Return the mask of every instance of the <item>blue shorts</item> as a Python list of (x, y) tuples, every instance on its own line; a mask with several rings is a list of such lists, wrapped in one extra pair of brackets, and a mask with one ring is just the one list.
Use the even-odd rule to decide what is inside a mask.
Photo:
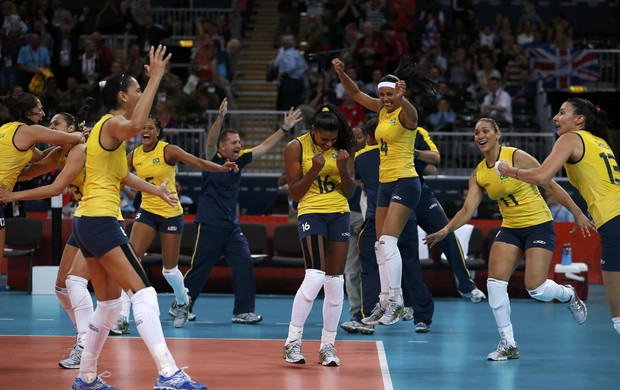
[(92, 257), (101, 258), (108, 252), (114, 248), (129, 243), (129, 240), (123, 228), (125, 222), (117, 220), (115, 217), (91, 217), (83, 216), (81, 217), (74, 217), (72, 223), (73, 233), (80, 249), (85, 257)]
[(324, 214), (320, 213), (312, 214), (304, 214), (298, 218), (298, 232), (300, 240), (303, 240), (305, 237), (313, 235), (319, 235), (325, 237), (327, 241), (346, 242), (350, 242), (350, 214), (348, 213), (334, 213)]
[(410, 178), (402, 178), (393, 182), (385, 183), (380, 183), (377, 200), (377, 207), (389, 207), (390, 202), (397, 202), (413, 210), (416, 206), (420, 198), (421, 190), (421, 185), (418, 177), (414, 177)]
[(549, 221), (540, 224), (525, 228), (508, 228), (502, 227), (495, 238), (495, 241), (505, 242), (516, 246), (524, 251), (534, 247), (547, 249), (552, 252), (555, 248), (555, 233), (553, 221)]
[(166, 218), (161, 216), (141, 209), (136, 215), (135, 222), (139, 222), (149, 226), (159, 233), (182, 234), (184, 229), (184, 218), (183, 214), (174, 217)]
[(616, 216), (597, 229), (601, 239), (601, 268), (603, 271), (616, 272), (620, 272), (620, 216)]
[(67, 240), (66, 245), (68, 245), (79, 248), (79, 245), (75, 236), (75, 234), (73, 231)]

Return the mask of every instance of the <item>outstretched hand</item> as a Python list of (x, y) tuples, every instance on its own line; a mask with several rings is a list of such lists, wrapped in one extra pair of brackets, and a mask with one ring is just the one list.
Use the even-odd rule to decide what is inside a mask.
[(228, 103), (227, 98), (224, 98), (221, 103), (219, 109), (219, 113), (218, 115), (223, 119), (227, 113), (228, 105)]
[(159, 197), (171, 206), (172, 206), (176, 205), (179, 201), (179, 199), (172, 195), (176, 195), (176, 190), (175, 192), (171, 191), (167, 188), (168, 182), (169, 184), (169, 179), (167, 179), (158, 187), (159, 189)]
[(147, 75), (151, 78), (157, 78), (161, 79), (165, 73), (166, 67), (169, 62), (171, 58), (171, 53), (166, 54), (167, 48), (166, 46), (159, 44), (156, 50), (152, 45), (149, 51), (149, 64), (144, 65)]
[(575, 216), (575, 224), (569, 233), (573, 233), (578, 230), (581, 230), (582, 235), (585, 239), (585, 237), (591, 237), (590, 229), (596, 232), (596, 227), (594, 223), (582, 212)]
[(402, 98), (406, 93), (406, 83), (404, 80), (400, 80), (395, 83), (394, 97), (398, 99)]
[(228, 161), (223, 164), (222, 165), (222, 171), (227, 172), (233, 170), (237, 172), (239, 171), (239, 168), (235, 161), (233, 162)]
[(284, 114), (284, 123), (283, 125), (287, 131), (291, 130), (295, 125), (303, 119), (303, 117), (302, 113), (300, 109), (294, 109), (292, 106), (289, 111), (289, 112)]
[(431, 248), (446, 237), (448, 233), (445, 228), (434, 233), (430, 234), (423, 238), (422, 237), (423, 242), (424, 242)]

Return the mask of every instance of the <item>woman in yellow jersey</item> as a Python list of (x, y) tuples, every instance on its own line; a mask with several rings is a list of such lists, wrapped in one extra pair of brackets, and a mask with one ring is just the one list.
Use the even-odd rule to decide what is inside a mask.
[[(137, 254), (144, 254), (158, 233), (161, 240), (163, 263), (162, 274), (173, 289), (176, 298), (169, 313), (174, 317), (174, 327), (182, 327), (188, 322), (190, 299), (184, 284), (183, 276), (178, 268), (179, 253), (184, 226), (183, 209), (179, 203), (172, 208), (158, 197), (148, 194), (143, 194), (140, 208), (131, 231), (130, 240)], [(135, 171), (137, 176), (156, 185), (166, 182), (170, 192), (176, 192), (175, 174), (177, 162), (181, 162), (209, 172), (227, 172), (238, 167), (235, 162), (227, 162), (221, 165), (197, 157), (188, 153), (178, 146), (162, 141), (163, 129), (160, 120), (151, 114), (144, 125), (141, 135), (142, 144), (129, 153), (127, 157), (129, 171)], [(129, 297), (123, 292), (123, 309), (112, 332), (123, 333), (123, 329), (128, 329), (127, 319), (129, 314)], [(223, 103), (220, 112), (228, 107)]]
[[(84, 136), (80, 133), (69, 134), (53, 131), (37, 124), (45, 115), (39, 99), (34, 95), (27, 93), (23, 93), (16, 96), (9, 96), (6, 103), (11, 117), (13, 121), (0, 126), (0, 186), (6, 187), (11, 192), (20, 173), (29, 162), (41, 160), (43, 153), (34, 147), (36, 143), (42, 143), (59, 145), (64, 143), (77, 144), (84, 141)], [(4, 211), (4, 201), (0, 206), (0, 251), (4, 248), (6, 235)]]
[(166, 46), (159, 45), (156, 51), (152, 46), (149, 52), (149, 65), (144, 66), (151, 76), (143, 93), (135, 78), (124, 74), (113, 76), (100, 84), (103, 104), (110, 110), (94, 126), (89, 136), (86, 147), (84, 195), (74, 215), (73, 228), (78, 245), (86, 260), (98, 304), (90, 321), (80, 365), (80, 372), (73, 384), (73, 390), (96, 388), (101, 389), (114, 389), (97, 376), (97, 361), (106, 339), (119, 314), (121, 307), (120, 293), (121, 289), (129, 294), (134, 310), (135, 322), (139, 332), (157, 365), (158, 373), (154, 389), (206, 389), (205, 385), (194, 382), (177, 366), (166, 344), (161, 326), (156, 292), (150, 284), (135, 252), (123, 230), (119, 226), (116, 218), (120, 204), (120, 185), (128, 174), (125, 142), (140, 132), (147, 118), (170, 56), (166, 54)]
[[(76, 241), (73, 232), (69, 237), (62, 254), (55, 286), (55, 292), (61, 304), (71, 319), (76, 329), (76, 341), (68, 357), (59, 362), (60, 367), (70, 369), (78, 369), (84, 345), (86, 330), (93, 311), (93, 303), (87, 286), (89, 277), (87, 265)], [(51, 184), (33, 189), (15, 192), (8, 191), (4, 188), (0, 189), (0, 202), (43, 199), (58, 195), (68, 187), (74, 199), (79, 202), (82, 198), (84, 178), (85, 144), (73, 145), (67, 144), (55, 148), (43, 159), (30, 166), (19, 176), (19, 180), (27, 180), (50, 171), (60, 166), (62, 170)], [(164, 201), (174, 204), (169, 197), (171, 192), (165, 186), (157, 187), (142, 180), (133, 175), (128, 175), (125, 180), (128, 185), (161, 197)], [(49, 128), (53, 130), (69, 133), (76, 131), (77, 126), (75, 117), (68, 113), (59, 113), (52, 118)], [(119, 210), (118, 220), (124, 223)]]
[(620, 334), (620, 169), (609, 143), (607, 127), (607, 114), (589, 100), (580, 98), (570, 98), (564, 102), (553, 119), (559, 136), (551, 153), (539, 167), (534, 169), (524, 169), (504, 163), (500, 164), (498, 168), (502, 174), (535, 184), (547, 183), (564, 166), (571, 184), (577, 188), (587, 204), (588, 209), (594, 220), (601, 240), (601, 264), (603, 280), (615, 330)]
[(406, 64), (395, 71), (401, 76), (387, 75), (380, 79), (378, 86), (379, 99), (374, 98), (361, 91), (357, 85), (344, 71), (344, 63), (338, 59), (333, 59), (332, 64), (347, 94), (367, 109), (379, 113), (379, 123), (376, 130), (376, 138), (380, 146), (379, 188), (376, 212), (376, 228), (377, 240), (375, 247), (382, 287), (379, 299), (379, 303), (370, 315), (362, 320), (367, 325), (378, 324), (390, 325), (399, 321), (404, 308), (401, 285), (402, 273), (402, 261), (397, 242), (420, 198), (421, 186), (414, 164), (414, 145), (418, 123), (418, 112), (405, 95), (408, 82), (413, 87), (420, 87), (426, 91), (434, 90), (434, 83), (422, 74), (411, 64)]
[[(547, 302), (555, 299), (566, 303), (575, 321), (580, 324), (585, 322), (587, 314), (585, 304), (581, 301), (572, 287), (562, 286), (547, 278), (548, 271), (555, 246), (555, 234), (552, 215), (537, 187), (498, 174), (495, 169), (495, 163), (503, 159), (512, 161), (514, 165), (525, 168), (540, 166), (536, 159), (524, 151), (511, 147), (507, 147), (500, 144), (501, 133), (496, 122), (489, 118), (481, 118), (475, 126), (474, 139), (484, 158), (478, 165), (469, 180), (469, 191), (462, 207), (448, 224), (442, 229), (423, 238), (431, 247), (469, 221), (480, 204), (486, 191), (490, 199), (497, 201), (503, 220), (501, 228), (494, 241), (490, 250), (487, 285), (489, 304), (493, 311), (501, 338), (497, 349), (489, 354), (487, 359), (497, 361), (520, 358), (520, 354), (515, 340), (510, 317), (511, 310), (507, 288), (509, 279), (521, 259), (525, 254), (525, 286), (530, 296), (538, 300)], [(552, 180), (544, 186), (545, 191), (553, 193), (556, 197), (575, 217), (575, 226), (585, 232), (592, 227), (591, 223), (562, 187)]]
[(314, 117), (311, 131), (289, 142), (284, 153), (289, 194), (294, 201), (298, 201), (298, 228), (306, 269), (303, 281), (294, 298), (288, 336), (285, 343), (283, 358), (289, 363), (304, 364), (305, 358), (301, 352), (303, 328), (317, 294), (323, 287), (325, 295), (323, 307), (323, 327), (318, 361), (325, 366), (338, 366), (340, 362), (334, 344), (343, 303), (343, 274), (348, 251), (349, 234), (349, 208), (347, 199), (353, 195), (355, 188), (353, 169), (354, 137), (350, 125), (333, 104), (319, 106)]

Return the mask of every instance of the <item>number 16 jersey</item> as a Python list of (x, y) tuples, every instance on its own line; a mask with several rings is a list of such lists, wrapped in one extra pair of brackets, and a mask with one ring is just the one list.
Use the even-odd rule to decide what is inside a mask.
[(325, 164), (313, 182), (307, 193), (300, 199), (298, 209), (298, 216), (313, 213), (341, 213), (350, 211), (346, 197), (343, 192), (341, 186), (341, 178), (336, 163), (336, 157), (339, 151), (332, 147), (328, 150), (324, 150), (315, 144), (310, 132), (297, 138), (301, 145), (301, 160), (302, 172), (304, 175), (311, 169), (313, 156), (318, 152), (322, 154), (325, 159)]

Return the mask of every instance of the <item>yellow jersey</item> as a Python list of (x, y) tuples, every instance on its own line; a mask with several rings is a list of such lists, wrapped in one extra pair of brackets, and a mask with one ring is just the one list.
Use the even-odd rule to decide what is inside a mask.
[[(133, 152), (133, 160), (132, 164), (137, 176), (156, 186), (160, 185), (167, 179), (169, 180), (167, 187), (170, 192), (176, 193), (175, 179), (176, 167), (167, 163), (165, 159), (165, 149), (168, 143), (162, 141), (158, 141), (154, 149), (148, 152), (144, 151), (143, 145), (139, 145)], [(166, 218), (175, 217), (184, 213), (182, 207), (179, 202), (174, 206), (170, 206), (159, 197), (151, 194), (142, 193), (141, 209)]]
[(587, 204), (588, 210), (598, 228), (616, 216), (620, 215), (620, 169), (612, 150), (604, 140), (585, 130), (574, 131), (582, 138), (584, 149), (582, 158), (574, 163), (567, 162), (564, 166), (568, 175), (569, 182), (576, 187)]
[(406, 129), (400, 122), (399, 117), (402, 107), (400, 107), (390, 113), (383, 107), (379, 113), (379, 121), (375, 133), (375, 137), (380, 147), (380, 162), (379, 179), (380, 183), (387, 183), (395, 181), (401, 178), (417, 177), (418, 175), (415, 169), (414, 162), (414, 146), (417, 130)]
[(12, 191), (19, 175), (24, 168), (31, 160), (33, 155), (34, 145), (26, 150), (18, 150), (14, 143), (14, 136), (18, 129), (24, 123), (18, 122), (10, 122), (0, 127), (0, 183), (7, 187), (11, 191)]
[(332, 147), (328, 150), (324, 151), (314, 143), (310, 132), (297, 138), (301, 145), (302, 151), (301, 155), (302, 171), (304, 175), (311, 169), (313, 156), (319, 151), (325, 159), (325, 164), (314, 181), (307, 193), (300, 199), (298, 207), (298, 216), (313, 213), (341, 213), (350, 211), (347, 199), (342, 190), (341, 185), (341, 178), (336, 163), (336, 157), (339, 151)]
[(117, 217), (120, 206), (120, 184), (127, 174), (126, 142), (124, 141), (114, 149), (108, 150), (102, 147), (100, 143), (102, 125), (113, 116), (107, 113), (96, 123), (91, 132), (86, 144), (85, 180), (83, 197), (76, 211), (74, 216), (111, 217)]
[[(498, 175), (494, 166), (488, 167), (485, 158), (478, 165), (475, 172), (478, 185), (485, 189), (490, 199), (497, 201), (503, 219), (502, 226), (509, 228), (524, 228), (554, 220), (551, 213), (537, 186), (504, 176)], [(514, 167), (514, 154), (517, 148), (501, 146), (498, 160), (508, 160)]]
[[(83, 196), (84, 192), (84, 184), (85, 176), (86, 172), (84, 166), (80, 173), (76, 177), (68, 186), (69, 189), (74, 199), (78, 202), (80, 202)], [(58, 163), (63, 170), (66, 165), (67, 157), (63, 152), (59, 158)]]

